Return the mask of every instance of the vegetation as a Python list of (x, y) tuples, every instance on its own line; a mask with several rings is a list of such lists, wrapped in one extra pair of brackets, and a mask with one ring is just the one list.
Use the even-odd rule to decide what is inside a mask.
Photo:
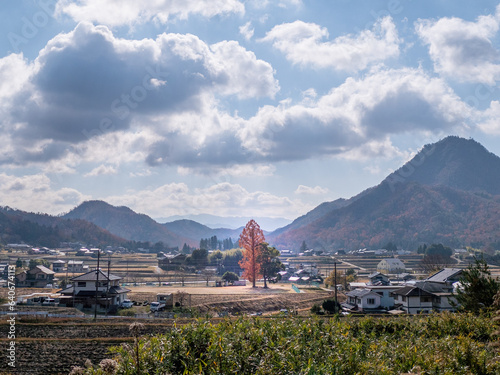
[(239, 278), (237, 274), (233, 272), (227, 271), (227, 273), (226, 271), (222, 277), (222, 280), (226, 281), (229, 283), (233, 284), (234, 282), (239, 280)]
[(463, 270), (460, 280), (461, 285), (457, 290), (455, 295), (458, 303), (463, 310), (470, 311), (477, 313), (482, 310), (489, 309), (493, 306), (495, 296), (500, 290), (500, 281), (492, 277), (487, 264), (485, 260), (475, 258), (475, 262), (469, 265), (467, 269)]
[(250, 220), (245, 227), (242, 232), (239, 239), (239, 245), (244, 249), (243, 258), (239, 263), (244, 272), (243, 273), (243, 277), (249, 280), (254, 288), (256, 287), (256, 281), (260, 276), (260, 268), (259, 257), (261, 249), (261, 244), (265, 242), (265, 238), (263, 232), (258, 224), (254, 220)]
[(285, 266), (281, 262), (278, 257), (281, 253), (275, 248), (270, 246), (265, 242), (260, 245), (260, 253), (258, 256), (258, 262), (260, 265), (260, 272), (263, 276), (264, 282), (264, 288), (267, 288), (267, 280), (268, 280), (277, 276), (279, 272), (285, 269)]
[[(424, 374), (494, 374), (500, 371), (497, 354), (489, 345), (496, 340), (493, 335), (495, 328), (488, 317), (465, 314), (447, 314), (413, 317), (324, 319), (316, 318), (245, 319), (225, 320), (218, 324), (200, 320), (193, 324), (174, 328), (165, 335), (143, 338), (130, 345), (113, 348), (116, 374), (136, 374), (140, 365), (141, 374), (327, 374), (398, 374), (410, 372)], [(87, 368), (86, 374), (98, 374), (103, 373), (101, 368)]]

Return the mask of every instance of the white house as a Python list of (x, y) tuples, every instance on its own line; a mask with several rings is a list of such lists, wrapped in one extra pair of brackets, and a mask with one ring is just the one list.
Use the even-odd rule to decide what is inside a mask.
[(73, 296), (72, 302), (67, 301), (67, 306), (72, 305), (77, 308), (82, 309), (90, 309), (94, 308), (97, 298), (98, 308), (99, 311), (103, 311), (116, 309), (127, 297), (127, 293), (131, 291), (120, 286), (119, 282), (121, 277), (105, 273), (101, 269), (90, 271), (84, 274), (71, 278), (72, 286), (58, 292), (65, 296)]
[(52, 263), (52, 270), (57, 273), (59, 272), (63, 272), (64, 268), (65, 264), (66, 265), (65, 261), (61, 260), (57, 260), (53, 262)]
[(434, 295), (416, 286), (405, 286), (393, 292), (395, 299), (395, 303), (401, 305), (400, 309), (404, 311), (409, 314), (413, 314), (428, 313), (432, 312), (433, 308), (433, 301)]
[(406, 271), (406, 268), (404, 264), (400, 259), (396, 258), (387, 258), (389, 259), (384, 259), (379, 262), (377, 266), (377, 271), (384, 274), (397, 274), (402, 273)]
[(86, 271), (85, 269), (84, 262), (82, 261), (69, 260), (67, 264), (67, 269), (68, 273), (81, 273)]
[(362, 312), (366, 312), (375, 310), (380, 309), (381, 296), (377, 293), (369, 289), (356, 289), (351, 291), (346, 294), (347, 298), (347, 303), (342, 305), (344, 309), (358, 311)]
[(368, 285), (362, 288), (356, 289), (346, 294), (347, 298), (347, 305), (343, 306), (348, 310), (365, 311), (382, 310), (388, 310), (394, 308), (395, 302), (393, 292), (401, 288), (401, 286), (393, 285), (394, 286), (375, 285), (377, 286)]

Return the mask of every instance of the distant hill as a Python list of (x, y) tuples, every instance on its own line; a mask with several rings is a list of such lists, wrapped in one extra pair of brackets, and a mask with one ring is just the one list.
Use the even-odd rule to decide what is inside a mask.
[(157, 242), (162, 241), (169, 247), (178, 246), (182, 247), (185, 242), (191, 246), (195, 246), (197, 242), (187, 237), (179, 235), (170, 231), (164, 226), (158, 223), (148, 216), (143, 214), (138, 214), (126, 206), (116, 207), (102, 201), (88, 201), (81, 204), (63, 216), (65, 218), (86, 220), (116, 235), (128, 240)]
[(172, 222), (161, 224), (170, 231), (177, 234), (190, 238), (194, 241), (198, 241), (203, 238), (209, 238), (215, 235), (219, 240), (223, 240), (229, 238), (237, 240), (243, 228), (233, 229), (225, 229), (223, 228), (213, 229), (192, 220), (177, 220)]
[(5, 207), (0, 207), (0, 240), (4, 243), (27, 243), (36, 246), (58, 247), (61, 242), (81, 242), (84, 244), (97, 246), (104, 245), (121, 245), (125, 244), (126, 240), (110, 233), (96, 225), (83, 220), (76, 219), (66, 219), (45, 214), (39, 214), (22, 211)]
[(207, 214), (200, 214), (196, 215), (189, 215), (181, 216), (177, 215), (164, 218), (158, 218), (154, 220), (163, 223), (172, 222), (180, 220), (191, 220), (213, 229), (222, 228), (234, 229), (235, 230), (243, 227), (252, 219), (256, 221), (262, 229), (269, 232), (289, 224), (291, 220), (283, 218), (253, 217), (226, 217)]
[(272, 244), (281, 248), (297, 249), (304, 240), (312, 248), (328, 250), (339, 248), (353, 249), (365, 247), (377, 248), (391, 241), (406, 248), (415, 248), (418, 244), (438, 242), (457, 247), (467, 245), (485, 246), (491, 244), (499, 246), (500, 242), (500, 159), (475, 141), (456, 137), (447, 137), (441, 141), (424, 147), (412, 160), (386, 178), (377, 186), (369, 189), (339, 205), (323, 204), (285, 228), (274, 232), (268, 237)]

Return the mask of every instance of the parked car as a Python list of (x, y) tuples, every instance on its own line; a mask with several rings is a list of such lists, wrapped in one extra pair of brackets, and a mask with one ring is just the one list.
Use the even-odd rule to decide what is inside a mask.
[(155, 300), (155, 302), (151, 302), (150, 306), (150, 310), (151, 312), (155, 312), (163, 310), (165, 307), (166, 306), (165, 303), (156, 302)]
[(129, 299), (124, 299), (126, 300), (123, 300), (120, 306), (122, 308), (131, 308), (133, 306), (133, 302)]

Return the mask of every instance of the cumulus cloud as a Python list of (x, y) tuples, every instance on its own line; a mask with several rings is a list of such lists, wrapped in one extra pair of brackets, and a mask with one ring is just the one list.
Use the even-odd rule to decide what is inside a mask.
[(478, 126), (482, 131), (488, 134), (496, 135), (500, 135), (500, 123), (498, 119), (500, 118), (500, 101), (492, 101), (489, 108), (484, 111), (481, 115), (481, 119)]
[(159, 217), (167, 215), (183, 215), (205, 213), (227, 216), (241, 216), (242, 212), (249, 216), (290, 217), (295, 217), (297, 212), (305, 212), (313, 207), (303, 203), (299, 200), (292, 200), (286, 197), (277, 196), (263, 191), (257, 191), (251, 192), (240, 185), (223, 182), (202, 188), (189, 188), (185, 183), (174, 183), (161, 186), (155, 189), (136, 191), (127, 195), (109, 197), (105, 200), (114, 205), (126, 205), (139, 212), (145, 212), (154, 217)]
[(253, 37), (254, 33), (254, 29), (250, 21), (248, 21), (245, 25), (241, 26), (240, 26), (239, 30), (241, 35), (243, 35), (246, 40), (250, 40)]
[(284, 53), (288, 59), (295, 64), (320, 68), (331, 68), (336, 70), (353, 71), (365, 69), (371, 64), (381, 62), (389, 58), (393, 58), (399, 56), (399, 46), (400, 42), (396, 28), (391, 17), (385, 17), (377, 22), (372, 30), (365, 30), (356, 35), (347, 35), (338, 37), (331, 41), (324, 41), (329, 35), (327, 29), (316, 24), (297, 21), (276, 26), (266, 34), (262, 41), (273, 43), (274, 47)]
[(83, 176), (88, 177), (104, 175), (113, 175), (118, 173), (117, 169), (115, 167), (108, 165), (100, 165), (88, 173)]
[[(216, 98), (222, 96), (235, 96), (241, 99), (261, 97), (273, 97), (279, 89), (272, 67), (235, 42), (227, 41), (209, 46), (194, 35), (162, 34), (155, 39), (131, 40), (116, 38), (107, 27), (81, 23), (71, 32), (59, 35), (49, 41), (30, 68), (18, 54), (0, 59), (0, 75), (10, 77), (18, 68), (29, 72), (10, 85), (11, 104), (4, 111), (9, 114), (0, 125), (6, 136), (10, 137), (17, 150), (0, 156), (0, 162), (17, 164), (58, 159), (69, 153), (81, 152), (80, 145), (110, 133), (127, 132), (134, 128), (134, 132), (141, 132), (150, 127), (168, 132), (179, 130), (170, 128), (169, 116), (188, 113), (197, 116), (208, 107), (216, 105)], [(8, 89), (0, 86), (0, 95)], [(7, 78), (7, 84), (15, 79)], [(203, 123), (197, 123), (199, 129)]]
[[(241, 128), (239, 135), (244, 147), (267, 160), (300, 160), (322, 155), (345, 155), (359, 147), (372, 150), (374, 155), (385, 149), (390, 149), (386, 141), (388, 136), (413, 132), (444, 132), (464, 126), (472, 114), (472, 110), (450, 89), (442, 79), (429, 77), (420, 69), (377, 70), (362, 79), (348, 78), (343, 84), (333, 89), (314, 103), (292, 105), (287, 103), (277, 107), (265, 106)], [(364, 146), (371, 144), (370, 149)]]
[(132, 0), (110, 0), (106, 1), (96, 0), (59, 0), (56, 6), (55, 14), (59, 16), (64, 14), (78, 22), (85, 21), (95, 22), (113, 27), (124, 25), (131, 25), (154, 21), (165, 23), (173, 19), (186, 19), (191, 15), (199, 15), (210, 18), (217, 15), (232, 14), (243, 14), (245, 10), (243, 3), (237, 0), (159, 0), (144, 2)]
[(442, 18), (438, 20), (419, 20), (415, 26), (417, 33), (424, 43), (429, 46), (429, 54), (434, 63), (434, 69), (439, 73), (459, 81), (474, 82), (479, 82), (492, 85), (500, 78), (500, 52), (491, 41), (498, 31), (500, 19), (500, 5), (495, 15), (479, 16), (475, 23), (458, 18)]
[(42, 212), (52, 214), (57, 214), (68, 211), (89, 197), (74, 189), (69, 188), (53, 189), (49, 178), (45, 174), (27, 175), (21, 177), (0, 173), (0, 202), (5, 205), (18, 209), (30, 212)]

